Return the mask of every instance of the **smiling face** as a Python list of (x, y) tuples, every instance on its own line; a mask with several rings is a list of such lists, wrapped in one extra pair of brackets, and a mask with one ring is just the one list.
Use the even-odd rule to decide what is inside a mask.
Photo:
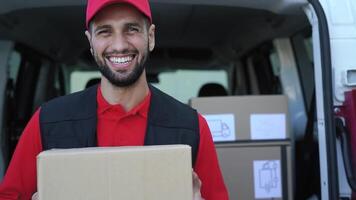
[(114, 85), (119, 87), (123, 87), (132, 85), (140, 78), (144, 76), (144, 65), (149, 55), (149, 52), (153, 50), (155, 43), (154, 36), (155, 26), (149, 24), (148, 20), (138, 11), (134, 7), (124, 4), (112, 5), (102, 9), (93, 19), (90, 26), (89, 31), (86, 31), (86, 35), (90, 43), (92, 53), (104, 78)]

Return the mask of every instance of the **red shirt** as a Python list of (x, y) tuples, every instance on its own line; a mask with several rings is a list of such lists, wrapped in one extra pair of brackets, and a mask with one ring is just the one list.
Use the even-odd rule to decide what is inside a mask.
[[(25, 128), (17, 146), (12, 159), (0, 187), (0, 200), (26, 200), (31, 199), (32, 194), (37, 191), (36, 157), (42, 150), (39, 123), (39, 110), (37, 110)], [(147, 117), (151, 94), (147, 95), (144, 100), (128, 112), (125, 111), (121, 105), (110, 105), (103, 97), (100, 89), (98, 89), (97, 98), (98, 105), (97, 112), (98, 117), (97, 126), (97, 136), (98, 146), (119, 146), (132, 145), (143, 146), (147, 122)], [(207, 200), (228, 200), (228, 194), (223, 181), (210, 131), (204, 118), (199, 114), (200, 142), (196, 162), (194, 168), (202, 182), (201, 194)]]

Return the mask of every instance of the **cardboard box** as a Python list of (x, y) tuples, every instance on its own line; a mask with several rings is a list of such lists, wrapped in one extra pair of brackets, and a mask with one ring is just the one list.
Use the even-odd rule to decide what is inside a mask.
[(217, 144), (216, 147), (218, 155), (220, 167), (223, 174), (225, 183), (228, 188), (230, 199), (260, 199), (293, 200), (293, 182), (291, 152), (290, 142), (286, 141), (280, 142), (244, 142), (232, 144)]
[(258, 96), (239, 96), (217, 97), (203, 97), (190, 99), (190, 105), (203, 115), (206, 119), (213, 136), (213, 140), (216, 142), (256, 140), (282, 140), (290, 138), (290, 131), (288, 120), (288, 101), (286, 96), (282, 95), (260, 95)]
[(114, 200), (118, 199), (131, 200), (192, 200), (192, 180), (191, 157), (191, 150), (189, 146), (183, 145), (162, 145), (160, 146), (122, 147), (98, 148), (68, 149), (62, 150), (51, 150), (43, 152), (37, 157), (37, 170), (39, 199), (44, 200)]

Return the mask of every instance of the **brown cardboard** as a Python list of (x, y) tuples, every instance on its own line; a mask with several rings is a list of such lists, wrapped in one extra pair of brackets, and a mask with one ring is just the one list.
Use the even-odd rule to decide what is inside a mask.
[[(292, 174), (291, 151), (290, 145), (288, 141), (282, 142), (247, 142), (231, 144), (217, 144), (216, 147), (220, 165), (224, 178), (224, 180), (229, 192), (230, 199), (274, 199), (293, 200), (293, 179)], [(279, 198), (256, 198), (255, 193), (255, 182), (254, 161), (262, 161), (270, 160), (279, 160), (280, 164), (280, 176), (277, 181), (281, 181), (280, 185), (281, 195)]]
[(251, 118), (252, 114), (285, 114), (285, 136), (282, 138), (274, 138), (277, 139), (290, 139), (290, 131), (288, 120), (288, 104), (287, 97), (283, 95), (259, 95), (257, 96), (238, 96), (216, 97), (204, 97), (194, 98), (190, 100), (190, 105), (203, 115), (219, 114), (223, 114), (230, 113), (234, 115), (235, 125), (235, 141), (253, 140), (251, 133)]
[(192, 185), (191, 150), (189, 146), (183, 145), (163, 145), (159, 146), (127, 147), (94, 148), (55, 150), (43, 151), (37, 158), (38, 188), (39, 200), (114, 200), (118, 199), (131, 200), (192, 200)]

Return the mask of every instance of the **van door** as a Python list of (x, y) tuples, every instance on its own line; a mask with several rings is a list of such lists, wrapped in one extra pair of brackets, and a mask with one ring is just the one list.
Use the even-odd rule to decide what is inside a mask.
[[(355, 52), (356, 48), (356, 17), (355, 15), (356, 5), (355, 1), (349, 0), (336, 1), (330, 0), (309, 0), (310, 4), (304, 9), (313, 27), (313, 48), (315, 68), (315, 78), (317, 111), (317, 120), (319, 145), (320, 167), (321, 183), (322, 199), (339, 199), (340, 186), (345, 184), (339, 182), (339, 170), (343, 170), (342, 166), (338, 166), (337, 161), (338, 156), (336, 150), (336, 140), (334, 116), (335, 107), (339, 105), (343, 104), (345, 91), (353, 90), (355, 86), (352, 76), (346, 76), (348, 69), (355, 69), (356, 62), (351, 52)], [(355, 123), (350, 121), (346, 123)]]
[(16, 44), (10, 41), (2, 41), (0, 44), (0, 78), (5, 81), (0, 81), (0, 91), (2, 94), (0, 100), (0, 112), (2, 116), (0, 123), (1, 130), (0, 135), (0, 178), (2, 178), (18, 141), (28, 121), (33, 114), (43, 102), (60, 95), (64, 94), (63, 81), (60, 81), (60, 77), (61, 70), (54, 62), (32, 49), (20, 44)]

